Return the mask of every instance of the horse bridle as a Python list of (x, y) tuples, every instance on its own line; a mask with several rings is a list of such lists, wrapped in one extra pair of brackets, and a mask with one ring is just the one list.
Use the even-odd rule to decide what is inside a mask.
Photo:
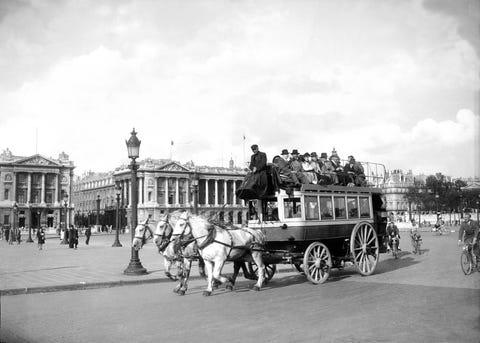
[(170, 229), (170, 233), (168, 234), (166, 234), (167, 230), (167, 228), (163, 231), (161, 235), (155, 233), (152, 235), (156, 236), (160, 236), (161, 238), (161, 243), (158, 247), (159, 251), (164, 251), (165, 249), (168, 245), (170, 241), (170, 237), (171, 237), (173, 232), (173, 228), (169, 220), (169, 216), (167, 215), (166, 219), (160, 220), (163, 221)]
[[(140, 239), (142, 243), (142, 247), (146, 242), (147, 240), (153, 237), (153, 234), (149, 226), (145, 224), (139, 224), (141, 225), (145, 226), (144, 227), (143, 233), (141, 237), (135, 235), (134, 238), (136, 239)], [(146, 232), (148, 228), (149, 233), (150, 233), (149, 237), (146, 237)]]

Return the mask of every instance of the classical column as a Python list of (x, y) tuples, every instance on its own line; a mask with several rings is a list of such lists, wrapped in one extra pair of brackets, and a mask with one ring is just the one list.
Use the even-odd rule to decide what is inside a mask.
[(218, 205), (218, 180), (214, 180), (214, 187), (215, 191), (214, 204), (217, 205)]
[(185, 198), (185, 205), (189, 206), (190, 202), (190, 191), (191, 187), (189, 179), (184, 179)]
[(178, 176), (175, 180), (176, 183), (175, 184), (176, 193), (175, 196), (175, 204), (178, 205), (179, 203), (179, 180)]
[(210, 180), (206, 179), (205, 180), (205, 204), (208, 205), (209, 205), (209, 190), (208, 181)]
[(227, 187), (228, 189), (227, 184), (227, 180), (223, 180), (224, 186), (224, 204), (228, 204), (228, 198)]
[(169, 195), (169, 187), (168, 182), (169, 178), (167, 177), (163, 178), (165, 179), (165, 205), (167, 205), (168, 207), (169, 201), (168, 203)]
[(138, 199), (139, 199), (138, 203), (143, 205), (144, 201), (144, 197), (142, 196), (144, 192), (144, 184), (145, 179), (144, 177), (140, 177), (138, 178), (140, 186), (139, 188), (138, 186)]
[(154, 192), (153, 196), (153, 200), (155, 204), (158, 204), (158, 185), (159, 179), (157, 176), (154, 180), (154, 187), (153, 192)]
[(54, 194), (53, 203), (56, 204), (58, 203), (58, 174), (55, 174), (54, 183), (55, 187), (54, 190)]
[(26, 198), (28, 205), (31, 201), (31, 173), (28, 173), (27, 182), (27, 200)]
[(44, 204), (45, 202), (45, 173), (42, 173), (42, 177), (41, 184), (42, 188), (41, 189), (41, 203)]
[(236, 180), (233, 180), (232, 191), (233, 189), (232, 204), (235, 205), (237, 204), (236, 191)]

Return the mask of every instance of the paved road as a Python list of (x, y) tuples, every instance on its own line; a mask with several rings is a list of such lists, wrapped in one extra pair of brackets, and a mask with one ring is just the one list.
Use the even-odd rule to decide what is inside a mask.
[(253, 282), (240, 278), (234, 292), (218, 289), (212, 297), (202, 297), (204, 281), (197, 278), (193, 280), (186, 296), (182, 297), (171, 293), (174, 284), (165, 280), (159, 283), (91, 290), (5, 296), (1, 298), (1, 340), (8, 342), (194, 342), (252, 342), (476, 342), (480, 342), (480, 272), (464, 277), (459, 266), (459, 252), (455, 236), (436, 236), (424, 232), (424, 254), (418, 256), (408, 253), (406, 242), (402, 242), (401, 258), (397, 261), (388, 255), (382, 255), (376, 274), (363, 278), (352, 268), (333, 272), (331, 277), (324, 285), (312, 285), (301, 275), (284, 267), (260, 293), (249, 290)]

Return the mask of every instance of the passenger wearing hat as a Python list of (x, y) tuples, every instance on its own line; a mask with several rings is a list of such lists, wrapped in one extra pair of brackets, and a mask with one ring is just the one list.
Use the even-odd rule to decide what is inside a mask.
[(343, 166), (341, 165), (339, 156), (336, 153), (331, 155), (329, 159), (337, 176), (338, 179), (337, 184), (343, 185), (346, 186), (347, 184), (347, 177), (344, 170)]
[(349, 156), (348, 157), (348, 161), (345, 166), (344, 170), (349, 180), (353, 185), (358, 186), (364, 186), (365, 182), (365, 176), (363, 167), (360, 162), (356, 162), (354, 157), (351, 155)]
[(328, 156), (326, 152), (322, 152), (321, 154), (319, 163), (320, 167), (320, 175), (319, 177), (320, 183), (333, 184), (338, 184), (338, 178), (336, 174), (333, 166), (331, 162), (328, 158)]
[(290, 155), (287, 149), (283, 149), (280, 156), (276, 161), (276, 165), (278, 169), (278, 171), (283, 182), (289, 183), (293, 183), (295, 186), (301, 184), (295, 174), (291, 171), (289, 164), (289, 157)]
[(318, 161), (318, 157), (316, 152), (312, 152), (310, 155), (311, 161), (310, 159), (310, 164), (313, 170), (317, 176), (317, 180), (318, 180), (318, 176), (320, 173), (320, 165)]
[(264, 152), (260, 152), (257, 144), (253, 144), (251, 147), (253, 154), (251, 155), (251, 159), (249, 167), (252, 172), (252, 173), (256, 173), (265, 172), (267, 167), (267, 157), (265, 153)]
[(308, 183), (306, 176), (303, 173), (302, 163), (299, 159), (299, 153), (297, 149), (293, 149), (292, 152), (292, 157), (290, 161), (290, 167), (291, 171), (295, 174), (298, 180), (303, 184)]
[(302, 172), (305, 177), (306, 177), (307, 183), (316, 184), (317, 184), (317, 176), (311, 164), (311, 157), (309, 153), (308, 152), (303, 155), (302, 162)]

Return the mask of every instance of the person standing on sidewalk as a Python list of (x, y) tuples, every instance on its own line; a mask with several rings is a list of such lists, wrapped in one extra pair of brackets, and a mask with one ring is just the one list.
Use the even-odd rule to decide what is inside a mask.
[(91, 234), (91, 227), (88, 227), (85, 232), (86, 239), (85, 243), (87, 244), (85, 245), (89, 245), (89, 242)]
[(43, 250), (43, 245), (45, 242), (45, 233), (43, 228), (39, 228), (41, 229), (37, 230), (38, 250)]

